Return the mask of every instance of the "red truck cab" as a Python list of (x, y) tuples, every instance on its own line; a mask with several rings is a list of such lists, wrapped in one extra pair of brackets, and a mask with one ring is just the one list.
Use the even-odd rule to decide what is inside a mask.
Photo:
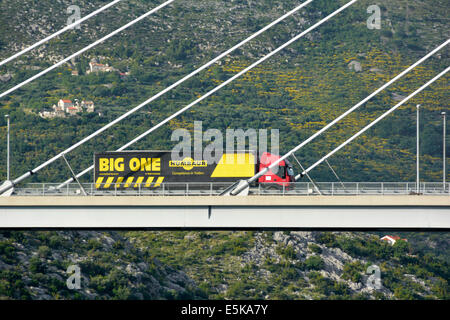
[[(295, 178), (293, 169), (291, 163), (286, 159), (278, 163), (278, 172), (275, 168), (274, 173), (271, 169), (265, 174), (258, 179), (258, 183), (271, 183), (276, 184), (280, 186), (289, 186), (291, 182), (295, 182)], [(280, 156), (272, 154), (268, 152), (264, 152), (261, 156), (259, 163), (259, 171), (260, 171), (268, 167), (273, 163), (280, 159)]]

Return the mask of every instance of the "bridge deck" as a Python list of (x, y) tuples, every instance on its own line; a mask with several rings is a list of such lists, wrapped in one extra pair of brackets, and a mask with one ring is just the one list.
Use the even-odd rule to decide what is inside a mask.
[(124, 206), (128, 207), (139, 206), (282, 206), (286, 207), (293, 206), (317, 206), (321, 207), (328, 206), (408, 206), (423, 207), (428, 206), (439, 207), (450, 207), (450, 196), (419, 196), (415, 195), (407, 196), (361, 196), (313, 196), (309, 197), (301, 196), (258, 196), (236, 197), (208, 196), (175, 197), (165, 196), (134, 196), (125, 197), (105, 196), (100, 197), (92, 196), (46, 197), (38, 196), (34, 197), (30, 196), (17, 196), (0, 198), (0, 207), (31, 206), (71, 206), (75, 207), (86, 206)]
[(450, 229), (450, 197), (446, 196), (327, 196), (299, 197), (267, 196), (230, 197), (203, 196), (195, 197), (72, 197), (27, 197), (0, 198), (0, 228), (156, 228), (167, 229), (171, 228), (194, 229), (202, 228), (209, 229), (225, 228), (230, 229), (242, 228), (249, 229), (255, 228), (286, 229), (318, 229), (323, 228), (339, 230), (348, 229)]

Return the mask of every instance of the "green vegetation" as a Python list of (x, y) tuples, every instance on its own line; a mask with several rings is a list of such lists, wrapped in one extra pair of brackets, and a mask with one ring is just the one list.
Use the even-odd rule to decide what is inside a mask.
[[(309, 240), (307, 245), (302, 244), (302, 233), (281, 233), (231, 232), (115, 232), (35, 231), (31, 232), (3, 231), (0, 235), (0, 298), (29, 299), (38, 297), (48, 299), (234, 299), (448, 299), (449, 264), (439, 256), (442, 247), (425, 251), (403, 244), (390, 246), (370, 234), (314, 232), (311, 236), (316, 239), (334, 239), (333, 246), (327, 246), (319, 253), (318, 244)], [(383, 291), (363, 292), (368, 275), (365, 270), (373, 264), (380, 266)], [(67, 289), (65, 282), (68, 276), (66, 269), (73, 264), (79, 265), (82, 274), (81, 291)], [(330, 265), (336, 259), (341, 260), (343, 266), (337, 268)], [(293, 244), (285, 246), (282, 237), (288, 237)], [(422, 234), (422, 242), (428, 242), (428, 234)], [(448, 241), (448, 235), (442, 234), (442, 240)], [(413, 233), (404, 233), (406, 238)], [(310, 255), (311, 250), (318, 251)], [(332, 278), (330, 272), (336, 272)]]
[(15, 247), (11, 244), (11, 241), (6, 241), (4, 242), (0, 242), (0, 255), (5, 262), (5, 263), (12, 264), (16, 262), (17, 261), (15, 255), (16, 251)]
[(314, 256), (311, 256), (305, 260), (305, 267), (309, 270), (320, 270), (324, 267), (324, 263), (320, 256), (312, 255)]
[(310, 244), (308, 247), (309, 250), (314, 253), (319, 254), (323, 251), (322, 250), (321, 247), (316, 244)]
[[(316, 232), (306, 235), (289, 232), (268, 232), (106, 232), (2, 231), (0, 235), (0, 299), (179, 299), (449, 299), (450, 258), (448, 233), (400, 233), (409, 242), (399, 241), (393, 246), (379, 240), (380, 234)], [(0, 137), (5, 137), (6, 125), (3, 115), (11, 114), (12, 177), (16, 177), (55, 155), (163, 89), (297, 5), (298, 1), (188, 1), (179, 2), (34, 82), (0, 100)], [(396, 0), (380, 2), (382, 13), (382, 30), (370, 30), (366, 27), (368, 0), (361, 0), (356, 4), (315, 31), (136, 144), (133, 149), (170, 149), (176, 142), (169, 142), (172, 130), (179, 128), (193, 129), (193, 120), (203, 120), (203, 129), (216, 128), (222, 131), (231, 128), (280, 129), (280, 152), (285, 152), (307, 138), (444, 41), (448, 32), (447, 2), (443, 1)], [(442, 174), (441, 111), (449, 97), (447, 78), (443, 78), (335, 155), (330, 161), (344, 181), (410, 181), (415, 179), (415, 103), (423, 106), (421, 124), (422, 180), (440, 181)], [(309, 6), (223, 60), (152, 103), (92, 141), (70, 153), (67, 158), (76, 171), (91, 166), (94, 151), (114, 150), (232, 76), (340, 6), (344, 1), (316, 0)], [(51, 65), (50, 57), (66, 56), (155, 6), (155, 1), (130, 0), (84, 24), (81, 31), (73, 30), (50, 42), (40, 58), (38, 50), (0, 68), (0, 75), (13, 74), (12, 79), (0, 83), (2, 92)], [(300, 161), (306, 165), (315, 161), (396, 103), (397, 96), (406, 96), (448, 65), (448, 51), (426, 62), (299, 152)], [(58, 30), (67, 20), (65, 2), (24, 0), (19, 7), (12, 1), (0, 1), (0, 59), (41, 38), (44, 30)], [(66, 118), (42, 119), (36, 114), (61, 99), (92, 99), (102, 116), (95, 113)], [(65, 162), (60, 161), (34, 175), (26, 182), (59, 182), (69, 176)], [(384, 291), (368, 293), (356, 288), (364, 285), (367, 267), (373, 264), (380, 266)], [(75, 262), (82, 269), (82, 291), (68, 290), (65, 284), (67, 267)], [(116, 72), (91, 74), (85, 73), (92, 58), (107, 63), (128, 76)], [(327, 166), (319, 166), (310, 174), (317, 181), (335, 181)], [(79, 0), (84, 13), (92, 11), (104, 2)], [(362, 72), (350, 71), (347, 65), (352, 61), (361, 62)], [(0, 140), (0, 163), (5, 163), (6, 144)], [(6, 177), (6, 166), (0, 166), (0, 180)], [(86, 175), (82, 181), (92, 181), (92, 176)], [(37, 24), (35, 32), (26, 26)], [(80, 76), (72, 76), (72, 70), (77, 70)]]
[[(382, 30), (368, 30), (365, 24), (369, 0), (359, 2), (306, 37), (228, 86), (135, 145), (132, 149), (170, 149), (175, 143), (168, 141), (172, 130), (180, 127), (192, 130), (193, 120), (203, 120), (203, 127), (224, 130), (228, 128), (280, 129), (280, 152), (286, 151), (305, 139), (443, 41), (442, 35), (437, 31), (446, 27), (445, 4), (439, 1), (396, 1), (382, 1)], [(126, 36), (117, 36), (116, 41), (101, 45), (75, 60), (74, 65), (65, 65), (0, 101), (0, 115), (10, 113), (12, 120), (12, 160), (13, 176), (17, 176), (51, 157), (164, 88), (254, 31), (298, 4), (294, 1), (265, 1), (250, 5), (246, 2), (225, 2), (216, 0), (207, 3), (189, 1), (164, 10), (163, 16), (156, 15), (151, 22), (136, 25)], [(440, 110), (448, 97), (446, 79), (442, 79), (330, 159), (344, 181), (414, 181), (415, 127), (414, 105), (419, 102), (423, 105), (422, 134), (422, 178), (429, 181), (441, 180), (442, 154)], [(110, 150), (118, 147), (246, 67), (269, 48), (278, 46), (322, 16), (317, 13), (331, 12), (345, 1), (316, 0), (305, 10), (275, 27), (247, 46), (165, 95), (90, 143), (79, 148), (69, 155), (73, 168), (80, 170), (92, 164), (92, 155), (95, 151)], [(312, 143), (304, 147), (299, 155), (303, 163), (311, 163), (394, 104), (393, 94), (406, 95), (448, 65), (444, 52), (441, 59), (431, 59)], [(57, 102), (60, 98), (93, 100), (103, 115), (89, 114), (61, 119), (40, 119), (36, 113)], [(45, 68), (50, 62), (34, 55), (27, 55), (13, 63), (0, 67), (0, 75), (8, 72), (14, 75), (12, 80), (0, 84), (0, 92), (36, 73), (31, 67)], [(98, 28), (93, 26), (90, 34), (75, 30), (50, 43), (46, 52), (67, 53), (98, 38)], [(108, 31), (147, 8), (149, 4), (136, 0), (131, 7), (117, 6), (122, 13), (119, 19), (108, 20), (113, 13), (98, 15)], [(54, 6), (52, 20), (66, 22), (65, 11), (60, 4), (27, 0), (28, 8), (35, 9), (26, 19), (32, 19), (37, 14), (46, 15), (50, 6)], [(54, 182), (66, 179), (68, 172), (62, 160), (27, 180)], [(15, 24), (2, 25), (1, 41), (11, 45), (38, 36), (23, 33), (22, 29), (10, 30)], [(120, 76), (117, 72), (84, 74), (92, 57), (108, 63), (121, 72), (130, 72), (129, 76)], [(320, 166), (311, 174), (319, 181), (333, 181), (334, 177), (325, 166)], [(1, 2), (1, 14), (9, 17), (2, 20), (16, 19), (16, 7)], [(363, 72), (350, 71), (347, 64), (354, 60), (360, 61)], [(12, 50), (9, 46), (0, 48), (0, 57), (9, 55)], [(0, 143), (0, 163), (4, 163), (5, 144)], [(425, 34), (420, 45), (413, 39), (421, 34)], [(0, 124), (0, 135), (4, 136), (6, 123)], [(81, 74), (77, 77), (70, 75), (73, 68)], [(5, 166), (0, 166), (0, 177), (5, 175)], [(406, 6), (408, 11), (415, 19), (406, 19)], [(92, 176), (86, 175), (83, 181), (92, 181)], [(91, 0), (89, 7), (101, 4)], [(213, 20), (210, 11), (224, 14), (215, 14)], [(83, 0), (80, 5), (89, 6)]]
[(365, 269), (363, 265), (358, 261), (351, 263), (347, 263), (344, 265), (342, 277), (343, 279), (350, 280), (353, 282), (357, 282), (355, 283), (361, 282), (362, 276), (362, 275), (365, 271)]
[(283, 257), (288, 260), (290, 259), (294, 259), (296, 256), (295, 250), (292, 245), (289, 245), (285, 247), (280, 245), (280, 246), (277, 247), (277, 253), (279, 254)]

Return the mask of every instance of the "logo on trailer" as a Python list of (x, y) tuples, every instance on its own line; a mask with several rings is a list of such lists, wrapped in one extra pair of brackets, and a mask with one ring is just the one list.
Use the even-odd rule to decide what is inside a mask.
[(180, 161), (169, 161), (169, 167), (182, 167), (184, 170), (189, 171), (193, 169), (195, 167), (207, 167), (207, 161), (205, 160), (195, 160), (189, 157), (187, 157)]

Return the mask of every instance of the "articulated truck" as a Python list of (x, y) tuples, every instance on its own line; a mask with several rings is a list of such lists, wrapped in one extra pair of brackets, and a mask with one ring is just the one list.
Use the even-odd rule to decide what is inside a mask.
[[(202, 159), (201, 155), (193, 153), (191, 157), (185, 157), (181, 160), (174, 160), (170, 151), (113, 151), (94, 154), (94, 182), (97, 189), (157, 188), (166, 183), (190, 183), (233, 182), (253, 177), (256, 173), (264, 169), (281, 157), (267, 152), (262, 153), (260, 157), (253, 151), (223, 152), (219, 161), (210, 161)], [(274, 187), (288, 187), (295, 179), (293, 168), (289, 161), (285, 160), (279, 163), (278, 168), (268, 172), (259, 178), (256, 184), (270, 183)]]

